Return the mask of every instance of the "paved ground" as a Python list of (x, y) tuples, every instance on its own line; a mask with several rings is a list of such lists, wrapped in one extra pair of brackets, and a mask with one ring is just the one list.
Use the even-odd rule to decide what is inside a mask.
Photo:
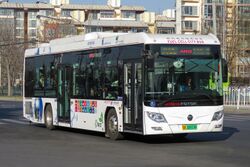
[(218, 167), (244, 167), (248, 167), (250, 163), (250, 114), (227, 113), (225, 117), (225, 127), (223, 133), (199, 134), (189, 135), (187, 140), (177, 141), (170, 137), (159, 137), (155, 138), (151, 137), (143, 138), (141, 136), (133, 135), (127, 136), (126, 140), (114, 141), (104, 138), (103, 134), (78, 130), (73, 130), (62, 128), (52, 131), (47, 130), (44, 126), (30, 125), (26, 120), (22, 118), (22, 106), (20, 102), (7, 102), (0, 101), (0, 167), (42, 167), (46, 166), (61, 167), (93, 167), (165, 167), (169, 166), (174, 167), (192, 166), (193, 167)]

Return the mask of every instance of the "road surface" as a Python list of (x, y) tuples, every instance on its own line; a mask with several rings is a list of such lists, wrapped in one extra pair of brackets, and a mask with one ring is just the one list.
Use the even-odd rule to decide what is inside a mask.
[(180, 167), (188, 166), (197, 167), (249, 167), (250, 163), (250, 114), (225, 114), (224, 133), (217, 133), (193, 134), (188, 136), (187, 139), (178, 141), (171, 137), (161, 136), (163, 137), (143, 137), (136, 135), (128, 135), (125, 140), (113, 141), (105, 138), (103, 134), (87, 131), (62, 128), (52, 131), (47, 130), (44, 126), (31, 124), (22, 117), (22, 102), (14, 102), (0, 101), (0, 166), (3, 167), (99, 167)]

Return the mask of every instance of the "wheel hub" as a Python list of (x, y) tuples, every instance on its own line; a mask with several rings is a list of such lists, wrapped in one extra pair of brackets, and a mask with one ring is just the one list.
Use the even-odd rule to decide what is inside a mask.
[(46, 117), (46, 121), (48, 125), (52, 125), (52, 117), (50, 113), (48, 113)]
[(117, 118), (115, 116), (111, 116), (113, 117), (110, 117), (109, 122), (109, 128), (110, 132), (114, 134), (115, 133), (117, 132), (118, 126)]

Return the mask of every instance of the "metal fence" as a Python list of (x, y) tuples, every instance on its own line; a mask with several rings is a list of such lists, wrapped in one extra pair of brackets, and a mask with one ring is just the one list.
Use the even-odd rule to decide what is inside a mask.
[(224, 105), (227, 106), (232, 106), (237, 107), (238, 110), (241, 106), (242, 107), (246, 108), (244, 107), (250, 108), (250, 87), (229, 87), (228, 90), (224, 91)]

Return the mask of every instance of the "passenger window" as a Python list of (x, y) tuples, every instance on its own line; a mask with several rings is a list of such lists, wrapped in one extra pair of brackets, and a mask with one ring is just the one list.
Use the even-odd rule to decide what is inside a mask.
[(34, 92), (35, 78), (35, 73), (34, 58), (26, 58), (25, 67), (26, 68), (25, 73), (25, 97), (30, 97), (34, 96)]
[(103, 72), (101, 76), (101, 82), (103, 85), (103, 94), (102, 98), (105, 99), (114, 100), (118, 99), (119, 80), (118, 69), (118, 65), (117, 61), (119, 54), (119, 49), (117, 48), (113, 48), (108, 50), (106, 48), (103, 53), (104, 54), (103, 57), (104, 57), (102, 65), (103, 65)]
[(43, 58), (41, 57), (35, 57), (35, 83), (34, 92), (34, 96), (41, 97), (45, 96), (44, 95), (45, 78), (45, 67), (43, 63)]
[(45, 77), (46, 75), (45, 84), (45, 95), (48, 97), (55, 97), (56, 95), (56, 77), (55, 64), (55, 60), (54, 62), (55, 57), (51, 55), (48, 57), (46, 57), (45, 62), (45, 73), (46, 71)]

